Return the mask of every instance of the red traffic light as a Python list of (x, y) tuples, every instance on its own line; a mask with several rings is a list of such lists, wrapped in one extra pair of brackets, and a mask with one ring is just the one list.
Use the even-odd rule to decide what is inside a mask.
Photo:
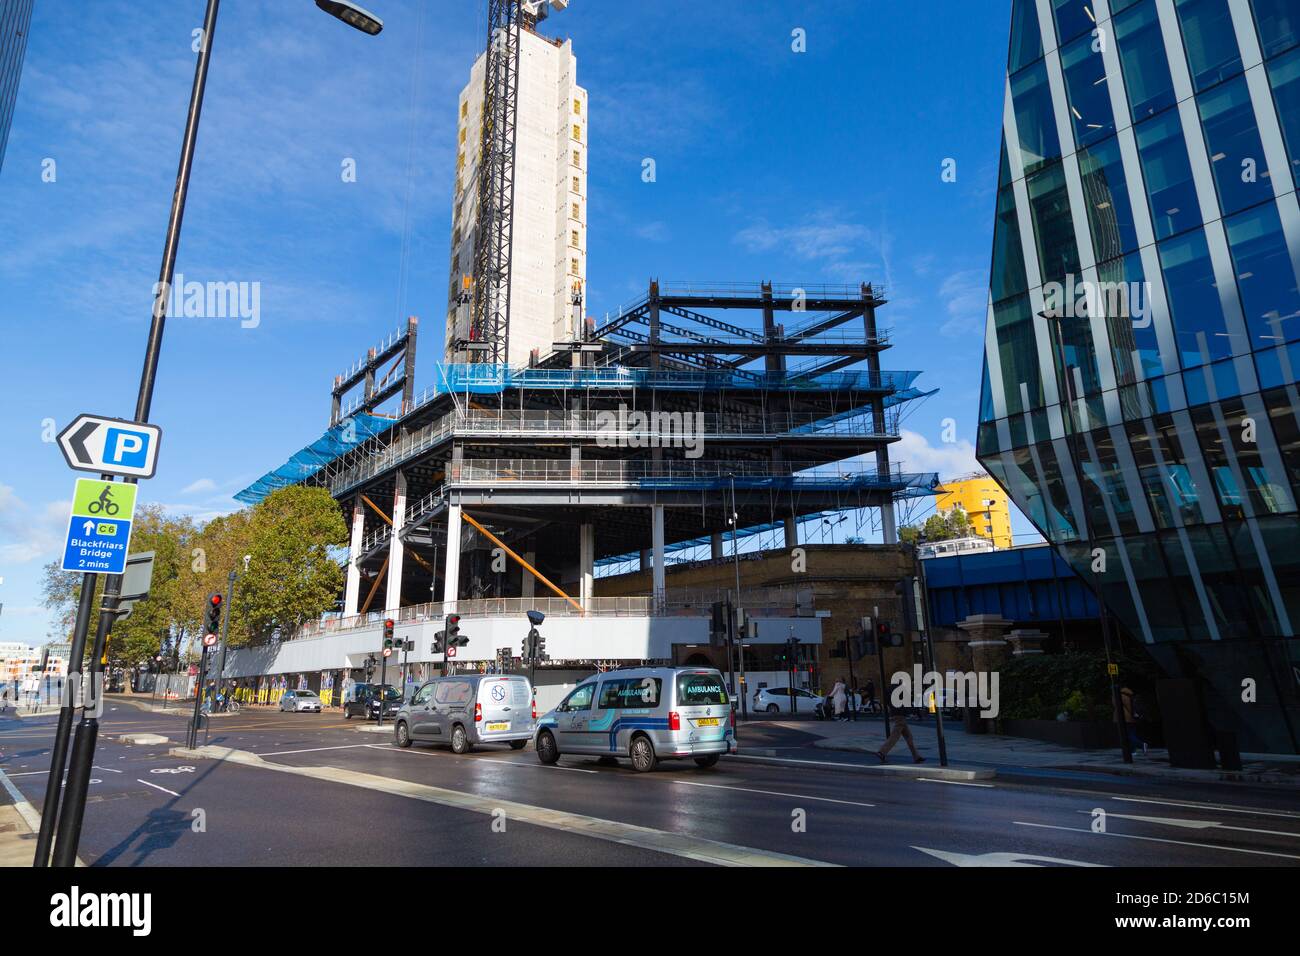
[(219, 606), (222, 602), (222, 596), (218, 593), (213, 593), (210, 597), (210, 603), (215, 607)]
[(395, 622), (391, 619), (387, 619), (385, 622), (385, 627), (390, 629), (394, 627)]
[(449, 614), (446, 619), (446, 624), (450, 626), (455, 626), (459, 624), (460, 618), (460, 614)]

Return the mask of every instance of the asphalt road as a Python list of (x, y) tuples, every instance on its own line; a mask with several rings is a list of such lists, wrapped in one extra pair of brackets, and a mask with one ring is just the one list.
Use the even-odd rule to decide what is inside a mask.
[[(821, 762), (857, 763), (855, 756), (807, 748), (809, 733), (755, 725), (741, 727), (741, 751), (756, 749), (810, 762), (800, 766), (726, 758), (710, 771), (688, 762), (667, 762), (650, 775), (568, 756), (555, 767), (542, 766), (532, 751), (485, 748), (461, 757), (435, 747), (395, 748), (387, 735), (357, 732), (359, 721), (326, 714), (284, 714), (262, 711), (213, 718), (210, 743), (260, 755), (264, 765), (174, 758), (166, 750), (183, 742), (185, 715), (150, 713), (121, 698), (110, 701), (104, 717), (79, 854), (90, 865), (430, 865), (463, 864), (654, 866), (726, 862), (936, 866), (1001, 864), (1017, 860), (1041, 865), (1162, 866), (1294, 866), (1300, 863), (1300, 813), (1294, 791), (1158, 784), (1143, 780), (1096, 779), (1084, 774), (1009, 776), (975, 784), (883, 776), (878, 772), (820, 766)], [(42, 804), (54, 717), (18, 720), (0, 718), (0, 769), (35, 808)], [(118, 734), (144, 731), (170, 736), (169, 746), (134, 746), (117, 743)]]

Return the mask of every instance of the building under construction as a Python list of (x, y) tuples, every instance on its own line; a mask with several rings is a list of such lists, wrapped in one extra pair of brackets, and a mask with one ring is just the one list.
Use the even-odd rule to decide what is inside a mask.
[[(448, 612), (468, 617), (460, 661), (494, 662), (505, 648), (518, 657), (531, 608), (547, 613), (546, 650), (555, 665), (681, 660), (680, 648), (709, 644), (709, 606), (721, 595), (671, 590), (665, 573), (670, 552), (708, 546), (714, 556), (760, 529), (796, 548), (798, 524), (811, 516), (852, 511), (875, 513), (884, 543), (896, 541), (895, 506), (900, 500), (933, 493), (936, 475), (907, 473), (889, 459), (902, 408), (918, 395), (915, 372), (881, 369), (891, 339), (876, 317), (886, 300), (880, 286), (689, 285), (651, 281), (644, 296), (599, 323), (582, 315), (585, 247), (586, 100), (569, 44), (537, 36), (538, 22), (568, 4), (489, 0), (488, 42), (458, 103), (458, 163), (452, 233), (453, 266), (444, 361), (434, 366), (423, 394), (414, 393), (417, 324), (414, 319), (332, 383), (328, 432), (236, 497), (250, 503), (288, 483), (327, 487), (351, 523), (346, 580), (337, 615), (267, 649), (240, 653), (228, 675), (326, 672), (362, 666), (379, 645), (378, 629), (391, 617), (420, 665), (434, 661), (433, 636)], [(742, 604), (757, 622), (756, 642), (821, 641), (820, 627), (806, 592), (790, 587), (745, 594)], [(634, 564), (652, 571), (645, 594), (600, 597), (596, 570)], [(531, 137), (515, 134), (531, 109), (546, 120)]]

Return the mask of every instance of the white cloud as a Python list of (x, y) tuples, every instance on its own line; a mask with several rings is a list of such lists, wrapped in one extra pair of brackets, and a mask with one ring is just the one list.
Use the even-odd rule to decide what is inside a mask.
[(184, 495), (204, 493), (215, 491), (217, 487), (216, 483), (210, 478), (202, 478), (193, 482), (180, 491)]
[(949, 318), (939, 329), (945, 336), (962, 337), (982, 334), (987, 316), (988, 288), (988, 275), (984, 270), (970, 269), (951, 274), (941, 284), (939, 292)]
[(42, 508), (34, 508), (18, 497), (11, 486), (0, 485), (0, 561), (9, 564), (23, 564), (37, 559), (47, 560), (57, 555), (61, 546), (71, 505), (70, 500), (50, 502)]
[(901, 440), (890, 446), (890, 462), (901, 465), (906, 472), (937, 472), (941, 480), (949, 480), (963, 475), (984, 471), (976, 458), (974, 446), (967, 440), (941, 444), (937, 446), (931, 445), (925, 436), (905, 428), (900, 430)]
[(634, 230), (635, 235), (644, 240), (655, 242), (665, 242), (669, 240), (670, 236), (667, 224), (659, 219), (640, 226)]

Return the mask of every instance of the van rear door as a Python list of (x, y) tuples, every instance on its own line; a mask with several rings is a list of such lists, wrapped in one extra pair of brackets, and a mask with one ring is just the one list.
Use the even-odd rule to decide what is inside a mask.
[(483, 720), (477, 725), (480, 739), (489, 740), (494, 736), (513, 733), (525, 732), (530, 728), (531, 718), (528, 682), (526, 678), (510, 675), (482, 677), (479, 682), (478, 702), (481, 707)]
[(679, 672), (676, 679), (676, 710), (680, 718), (682, 730), (692, 732), (698, 740), (721, 740), (728, 731), (731, 705), (724, 681), (719, 671), (703, 669), (698, 671)]

